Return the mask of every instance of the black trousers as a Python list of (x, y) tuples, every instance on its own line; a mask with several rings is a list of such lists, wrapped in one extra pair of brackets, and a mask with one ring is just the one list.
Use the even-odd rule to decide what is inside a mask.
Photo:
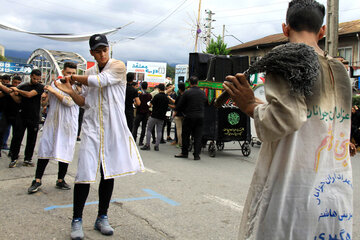
[(23, 119), (22, 117), (18, 115), (16, 119), (16, 122), (15, 127), (13, 130), (13, 137), (11, 143), (10, 149), (11, 153), (11, 160), (16, 160), (18, 157), (21, 145), (25, 132), (26, 129), (27, 131), (27, 139), (25, 151), (25, 156), (24, 160), (31, 160), (33, 155), (34, 149), (36, 142), (38, 130), (38, 120), (27, 119)]
[(1, 118), (0, 121), (0, 143), (4, 142), (4, 137), (9, 126), (12, 126), (13, 132), (14, 135), (14, 131), (16, 122), (16, 117), (10, 117), (6, 115), (3, 113)]
[(126, 110), (125, 113), (128, 127), (131, 133), (133, 130), (134, 114), (134, 110), (132, 109), (130, 110)]
[(164, 139), (165, 134), (164, 136), (165, 125), (167, 128), (167, 137), (170, 137), (171, 129), (171, 119), (167, 117), (166, 118), (164, 121), (162, 132), (162, 137), (163, 135), (162, 139)]
[(81, 128), (83, 120), (84, 111), (85, 111), (84, 109), (80, 107), (79, 109), (78, 124), (78, 132), (77, 136), (79, 137), (81, 132)]
[[(109, 206), (113, 190), (114, 184), (114, 179), (109, 179), (105, 180), (104, 177), (102, 167), (100, 167), (101, 171), (101, 180), (99, 186), (98, 193), (99, 199), (98, 212), (98, 216), (105, 215), (107, 215), (107, 213)], [(90, 188), (90, 184), (75, 184), (74, 191), (73, 200), (74, 198), (73, 211), (73, 219), (78, 218), (82, 218), (82, 215), (86, 200), (88, 196)]]
[(182, 154), (184, 155), (188, 155), (188, 151), (190, 143), (190, 136), (193, 136), (194, 140), (194, 152), (193, 154), (195, 157), (200, 156), (201, 148), (201, 143), (203, 127), (203, 118), (187, 118), (185, 117), (183, 122), (182, 129)]
[(141, 131), (139, 143), (143, 143), (144, 138), (145, 136), (147, 123), (149, 116), (149, 114), (137, 113), (135, 118), (134, 125), (132, 133), (133, 137), (136, 143), (138, 127), (140, 126), (140, 122), (141, 124)]
[[(43, 176), (47, 165), (48, 165), (49, 159), (38, 159), (37, 164), (37, 166), (35, 176), (36, 179), (42, 179)], [(59, 168), (58, 169), (58, 179), (64, 179), (67, 172), (68, 166), (69, 165), (68, 163), (64, 163), (59, 161), (58, 164)]]

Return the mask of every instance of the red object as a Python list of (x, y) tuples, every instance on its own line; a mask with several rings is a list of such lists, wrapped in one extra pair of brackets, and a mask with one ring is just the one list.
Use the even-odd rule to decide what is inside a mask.
[(87, 61), (87, 69), (88, 69), (94, 66), (95, 64), (95, 62)]

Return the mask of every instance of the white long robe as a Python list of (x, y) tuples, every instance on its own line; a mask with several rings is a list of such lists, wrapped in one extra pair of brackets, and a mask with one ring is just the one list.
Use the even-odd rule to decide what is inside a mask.
[(245, 205), (240, 228), (239, 239), (274, 240), (292, 240), (351, 239), (352, 231), (353, 198), (352, 171), (349, 153), (350, 121), (351, 109), (351, 89), (350, 82), (344, 67), (339, 61), (319, 56), (321, 67), (321, 72), (313, 89), (314, 94), (310, 97), (296, 97), (289, 94), (290, 90), (288, 83), (280, 76), (272, 75), (267, 76), (265, 86), (266, 98), (268, 102), (255, 108), (254, 117), (257, 134), (263, 143), (261, 147), (254, 174)]
[(54, 94), (49, 93), (49, 110), (43, 128), (43, 133), (40, 140), (38, 155), (38, 159), (50, 159), (66, 163), (70, 163), (72, 161), (75, 149), (76, 140), (78, 128), (78, 123), (79, 107), (77, 106), (69, 95), (61, 91), (52, 83), (51, 85), (55, 91), (64, 96), (62, 103)]
[(85, 111), (83, 121), (81, 143), (79, 154), (78, 170), (75, 183), (90, 183), (95, 182), (96, 176), (101, 165), (103, 170), (105, 179), (108, 179), (133, 174), (140, 171), (144, 171), (143, 163), (131, 133), (128, 128), (124, 111), (125, 105), (126, 75), (126, 70), (125, 65), (122, 61), (110, 59), (100, 74), (97, 65), (87, 70), (88, 80), (88, 87), (84, 86), (82, 95), (85, 97)]

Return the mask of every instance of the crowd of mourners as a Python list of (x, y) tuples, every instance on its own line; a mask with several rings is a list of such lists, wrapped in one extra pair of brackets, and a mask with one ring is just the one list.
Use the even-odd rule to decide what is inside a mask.
[[(197, 87), (198, 81), (198, 77), (190, 77), (189, 82), (190, 87), (187, 91), (184, 83), (179, 81), (177, 93), (171, 78), (167, 78), (166, 84), (161, 83), (155, 86), (152, 91), (148, 91), (148, 83), (144, 81), (137, 85), (134, 81), (134, 73), (127, 73), (127, 83), (125, 105), (125, 112), (128, 126), (132, 134), (135, 141), (139, 140), (137, 145), (141, 146), (141, 150), (151, 150), (150, 143), (154, 144), (154, 150), (159, 152), (159, 146), (167, 142), (181, 149), (181, 153), (174, 157), (188, 158), (188, 150), (190, 146), (190, 136), (192, 136), (194, 147), (194, 160), (200, 160), (201, 142), (204, 112), (204, 107), (207, 103), (207, 99), (204, 92)], [(174, 140), (171, 136), (172, 125), (174, 128)], [(141, 128), (140, 135), (138, 131), (141, 123)]]

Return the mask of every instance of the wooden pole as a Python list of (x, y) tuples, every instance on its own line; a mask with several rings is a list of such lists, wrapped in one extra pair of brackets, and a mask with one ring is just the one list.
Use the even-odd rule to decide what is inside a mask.
[(199, 0), (199, 7), (198, 11), (197, 26), (196, 32), (195, 47), (195, 52), (197, 52), (197, 50), (198, 46), (197, 48), (198, 42), (199, 33), (198, 30), (199, 32), (200, 18), (201, 2), (201, 0)]
[(327, 3), (327, 11), (328, 9), (327, 16), (327, 26), (325, 44), (325, 49), (331, 57), (332, 56), (336, 56), (338, 51), (338, 38), (339, 18), (339, 0), (328, 0)]

